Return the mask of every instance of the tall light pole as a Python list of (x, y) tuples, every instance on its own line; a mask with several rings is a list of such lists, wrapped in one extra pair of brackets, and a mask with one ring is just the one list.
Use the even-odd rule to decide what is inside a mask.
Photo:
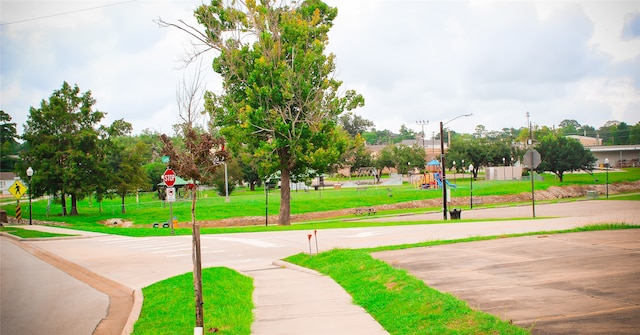
[(470, 163), (469, 168), (471, 174), (470, 179), (471, 184), (470, 191), (470, 209), (473, 209), (473, 181), (474, 177), (473, 170), (474, 167), (472, 163), (471, 165)]
[(447, 199), (446, 180), (446, 176), (445, 169), (446, 171), (444, 148), (444, 132), (443, 130), (445, 125), (461, 117), (467, 117), (472, 116), (472, 113), (468, 114), (460, 115), (444, 123), (440, 120), (440, 140), (441, 154), (442, 176), (442, 183), (443, 205), (443, 220), (448, 220), (447, 213)]
[(32, 225), (32, 204), (31, 187), (32, 183), (31, 182), (32, 177), (34, 172), (32, 168), (30, 167), (27, 168), (29, 169), (25, 170), (29, 180), (28, 190), (29, 200), (29, 224)]
[(609, 163), (609, 159), (607, 158), (605, 158), (605, 162), (606, 178), (606, 197), (608, 200), (609, 196), (609, 182), (608, 177)]
[(423, 120), (420, 120), (416, 121), (417, 124), (422, 126), (422, 133), (421, 131), (422, 138), (422, 142), (423, 152), (425, 149), (425, 137), (424, 126), (428, 124), (430, 122), (428, 121)]

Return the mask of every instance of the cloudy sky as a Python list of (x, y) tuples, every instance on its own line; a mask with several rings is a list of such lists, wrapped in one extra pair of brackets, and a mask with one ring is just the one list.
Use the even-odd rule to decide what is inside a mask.
[[(339, 13), (330, 35), (329, 51), (336, 54), (337, 78), (344, 81), (343, 88), (356, 90), (365, 96), (366, 104), (355, 113), (374, 122), (377, 129), (388, 129), (397, 132), (402, 124), (416, 131), (422, 130), (416, 120), (430, 121), (424, 132), (437, 131), (439, 121), (445, 122), (464, 114), (473, 113), (473, 117), (459, 118), (446, 126), (458, 132), (473, 132), (478, 124), (489, 130), (525, 126), (528, 111), (534, 124), (552, 126), (567, 118), (598, 128), (611, 119), (634, 124), (640, 121), (640, 1), (496, 1), (325, 0), (338, 8)], [(152, 21), (160, 16), (167, 21), (182, 19), (193, 22), (191, 12), (202, 0), (128, 1), (48, 1), (0, 0), (0, 66), (0, 108), (11, 115), (21, 134), (30, 106), (36, 107), (65, 81), (79, 86), (82, 91), (90, 90), (97, 101), (96, 108), (107, 113), (106, 124), (121, 118), (133, 123), (135, 133), (148, 129), (171, 134), (171, 125), (178, 122), (176, 92), (179, 82), (195, 70), (194, 66), (184, 69), (180, 61), (190, 46), (185, 34), (158, 26)], [(216, 54), (209, 53), (204, 62), (207, 89), (220, 92), (220, 80), (208, 65)]]

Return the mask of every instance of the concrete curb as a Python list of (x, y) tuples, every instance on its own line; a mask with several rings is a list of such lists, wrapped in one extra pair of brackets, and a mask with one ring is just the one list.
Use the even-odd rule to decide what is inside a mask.
[(314, 270), (307, 268), (291, 263), (281, 260), (273, 260), (272, 264), (279, 267), (286, 268), (306, 273), (318, 276), (324, 276), (324, 275)]
[(129, 335), (133, 332), (135, 324), (139, 318), (143, 304), (144, 299), (143, 294), (141, 289), (135, 289), (132, 294), (133, 296), (133, 305), (129, 316), (122, 332), (122, 335)]

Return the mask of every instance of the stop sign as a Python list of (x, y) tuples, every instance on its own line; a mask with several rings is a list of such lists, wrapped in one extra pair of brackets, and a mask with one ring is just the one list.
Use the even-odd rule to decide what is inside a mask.
[(541, 162), (541, 156), (539, 152), (537, 150), (533, 149), (529, 149), (525, 154), (523, 158), (523, 162), (526, 167), (536, 169)]
[(167, 187), (171, 187), (174, 185), (176, 178), (175, 172), (171, 169), (167, 169), (164, 173), (162, 177), (162, 178), (164, 182)]

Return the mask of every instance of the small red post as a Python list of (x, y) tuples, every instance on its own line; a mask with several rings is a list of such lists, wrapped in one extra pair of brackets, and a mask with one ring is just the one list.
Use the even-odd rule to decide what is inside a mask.
[(312, 235), (313, 234), (308, 234), (309, 247), (310, 253), (309, 252), (310, 256), (312, 255), (311, 242), (310, 243)]
[(319, 252), (318, 245), (317, 234), (317, 230), (314, 230), (314, 234), (316, 246), (316, 254), (320, 253)]

